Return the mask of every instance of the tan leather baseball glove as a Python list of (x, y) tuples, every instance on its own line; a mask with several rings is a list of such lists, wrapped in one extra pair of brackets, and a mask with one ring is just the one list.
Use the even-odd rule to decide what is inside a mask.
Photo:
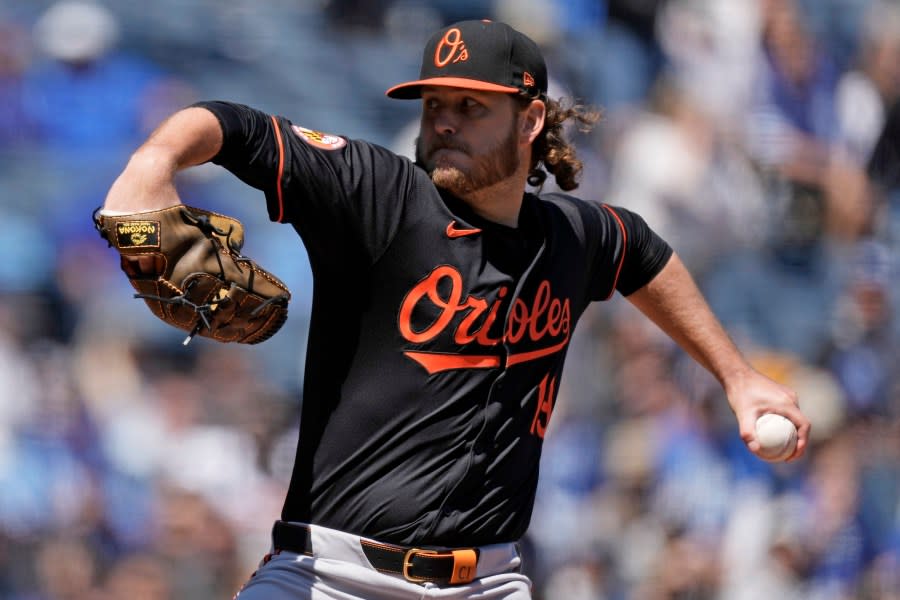
[(286, 321), (290, 292), (283, 282), (240, 253), (244, 240), (243, 225), (235, 218), (183, 205), (177, 205), (161, 210), (124, 215), (104, 215), (99, 210), (94, 213), (95, 226), (105, 240), (120, 253), (122, 269), (137, 292), (134, 297), (144, 300), (154, 315), (172, 326), (188, 332), (185, 345), (196, 335), (212, 338), (221, 342), (258, 343), (270, 338)]

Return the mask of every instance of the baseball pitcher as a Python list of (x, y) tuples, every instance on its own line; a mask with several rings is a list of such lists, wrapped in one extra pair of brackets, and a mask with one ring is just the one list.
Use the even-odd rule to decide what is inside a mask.
[(563, 124), (592, 122), (590, 111), (548, 98), (546, 65), (535, 42), (503, 23), (477, 20), (452, 24), (435, 33), (425, 47), (419, 79), (390, 87), (388, 96), (422, 103), (415, 162), (366, 141), (324, 133), (243, 105), (219, 101), (202, 102), (173, 114), (134, 154), (95, 217), (100, 234), (121, 253), (123, 269), (156, 316), (188, 333), (228, 342), (257, 343), (274, 334), (285, 320), (291, 292), (272, 274), (241, 253), (243, 228), (228, 216), (182, 204), (172, 181), (177, 171), (212, 160), (263, 193), (270, 220), (293, 227), (308, 252), (314, 280), (300, 435), (291, 482), (268, 554), (237, 596), (239, 600), (479, 598), (530, 599), (531, 595), (517, 543), (528, 527), (536, 489), (542, 443), (554, 409), (565, 357), (576, 324), (588, 304), (623, 294), (721, 382), (750, 452), (759, 452), (752, 425), (766, 411), (787, 416), (800, 430), (795, 459), (804, 452), (810, 429), (793, 392), (751, 369), (708, 308), (678, 256), (636, 213), (564, 193), (526, 193), (552, 175), (561, 190), (574, 190), (581, 165), (563, 133)]

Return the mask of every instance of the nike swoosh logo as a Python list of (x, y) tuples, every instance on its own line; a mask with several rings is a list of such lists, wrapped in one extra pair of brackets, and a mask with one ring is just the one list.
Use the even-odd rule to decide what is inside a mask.
[(455, 238), (463, 237), (481, 233), (482, 230), (477, 228), (466, 229), (462, 228), (457, 228), (456, 221), (454, 220), (448, 224), (446, 231), (447, 236), (452, 239)]

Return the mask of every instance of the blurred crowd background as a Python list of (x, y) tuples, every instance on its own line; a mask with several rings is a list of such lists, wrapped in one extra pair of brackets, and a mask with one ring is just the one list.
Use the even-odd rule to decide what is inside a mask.
[(91, 214), (136, 146), (169, 113), (202, 98), (245, 102), (310, 128), (366, 139), (410, 155), (419, 106), (385, 99), (384, 89), (417, 74), (423, 42), (431, 31), (456, 19), (502, 19), (531, 35), (546, 50), (552, 94), (601, 107), (605, 118), (592, 133), (575, 136), (586, 169), (578, 195), (635, 209), (678, 250), (737, 343), (760, 370), (796, 389), (814, 428), (807, 456), (789, 464), (765, 464), (745, 450), (719, 385), (620, 298), (591, 308), (580, 323), (545, 447), (540, 490), (525, 548), (537, 600), (638, 599), (900, 599), (900, 136), (900, 3), (894, 0), (211, 0), (1, 1), (0, 15), (0, 597), (12, 600), (229, 599), (268, 549), (268, 531), (279, 513), (295, 450), (311, 282), (306, 256), (292, 229), (267, 223), (262, 196), (213, 165), (192, 169), (178, 179), (185, 202), (234, 214), (248, 226), (246, 252), (286, 280), (295, 295), (288, 324), (275, 338), (257, 347), (237, 348), (198, 338), (188, 346), (132, 297), (115, 255), (92, 229)]

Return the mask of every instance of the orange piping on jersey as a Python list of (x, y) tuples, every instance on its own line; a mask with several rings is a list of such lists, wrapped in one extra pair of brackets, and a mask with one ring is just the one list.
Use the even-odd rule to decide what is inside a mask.
[(627, 233), (623, 222), (617, 213), (610, 207), (604, 203), (603, 208), (607, 210), (616, 220), (622, 232), (623, 240), (621, 257), (620, 258), (611, 290), (609, 294), (606, 298), (607, 300), (612, 297), (615, 292), (618, 281), (624, 261), (628, 242)]
[(499, 356), (479, 355), (467, 355), (432, 353), (407, 351), (403, 354), (423, 366), (429, 374), (456, 369), (483, 369), (500, 367), (500, 360)]
[(282, 222), (284, 215), (282, 180), (284, 169), (284, 146), (279, 126), (275, 116), (271, 116), (279, 151), (279, 160), (277, 178), (276, 184), (279, 210), (277, 222)]

